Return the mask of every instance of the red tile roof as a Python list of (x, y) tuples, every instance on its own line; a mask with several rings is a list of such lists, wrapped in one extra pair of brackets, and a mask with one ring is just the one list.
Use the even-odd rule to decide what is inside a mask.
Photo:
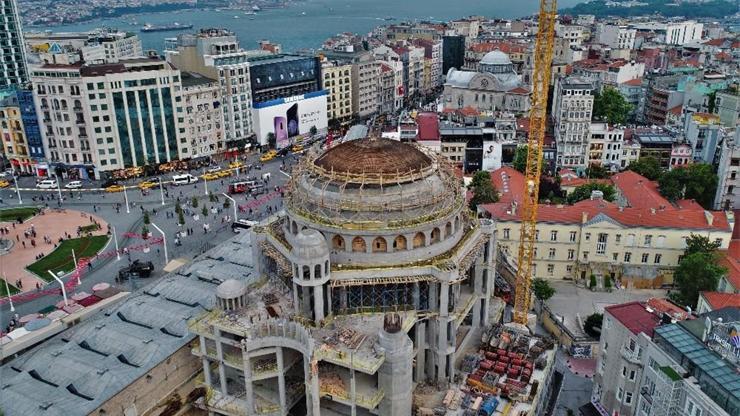
[(478, 110), (471, 106), (467, 106), (458, 111), (464, 116), (476, 116), (480, 114)]
[(631, 207), (636, 208), (650, 208), (659, 209), (663, 208), (667, 209), (671, 207), (670, 202), (660, 195), (657, 184), (638, 174), (629, 170), (614, 175), (610, 178)]
[(563, 178), (561, 173), (561, 186), (570, 187), (576, 187), (591, 183), (611, 184), (611, 181), (608, 179), (595, 179), (576, 177), (568, 176)]
[(668, 110), (668, 112), (677, 116), (680, 116), (682, 112), (682, 104), (680, 105), (678, 105)]
[(646, 308), (644, 303), (640, 302), (631, 302), (623, 304), (606, 307), (605, 310), (624, 326), (634, 334), (644, 333), (652, 337), (654, 328), (659, 325), (660, 319), (657, 314), (649, 312)]
[(508, 91), (509, 93), (516, 94), (529, 94), (529, 90), (523, 87), (517, 87), (513, 89)]
[(666, 299), (660, 298), (651, 298), (647, 300), (647, 305), (655, 311), (661, 314), (666, 314), (670, 315), (673, 319), (680, 320), (684, 320), (692, 318), (690, 314), (684, 309), (674, 304)]
[(509, 204), (514, 201), (518, 203), (522, 203), (522, 195), (524, 184), (524, 176), (518, 171), (511, 167), (503, 167), (490, 173), (492, 183), (499, 193), (500, 196), (499, 203)]
[(725, 43), (726, 39), (722, 38), (717, 38), (719, 39), (711, 39), (703, 43), (703, 44), (711, 46), (721, 46)]
[(740, 291), (740, 240), (733, 240), (730, 244), (730, 246), (720, 261), (720, 264), (727, 269), (726, 277), (728, 281), (733, 287), (736, 290)]
[(725, 307), (740, 307), (740, 294), (734, 294), (722, 292), (701, 292), (700, 294), (710, 306), (712, 310), (716, 310)]
[(642, 84), (642, 78), (636, 78), (627, 81), (623, 83), (624, 85), (635, 86), (641, 86)]

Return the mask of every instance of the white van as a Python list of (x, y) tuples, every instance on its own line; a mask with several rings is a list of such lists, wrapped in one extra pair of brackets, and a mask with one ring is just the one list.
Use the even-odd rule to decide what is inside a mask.
[(198, 178), (189, 174), (185, 174), (181, 175), (174, 175), (173, 178), (173, 184), (176, 185), (184, 185), (194, 183), (198, 181)]
[(47, 179), (41, 181), (37, 183), (36, 187), (40, 189), (54, 189), (58, 187), (56, 179)]

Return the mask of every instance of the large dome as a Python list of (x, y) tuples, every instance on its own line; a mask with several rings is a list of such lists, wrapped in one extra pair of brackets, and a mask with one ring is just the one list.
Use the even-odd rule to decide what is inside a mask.
[(508, 55), (500, 50), (493, 50), (485, 55), (481, 60), (479, 64), (486, 65), (508, 65), (512, 63)]
[(329, 150), (315, 160), (315, 165), (327, 171), (333, 171), (339, 173), (362, 174), (392, 174), (413, 171), (422, 171), (432, 165), (432, 159), (414, 146), (397, 141), (383, 138), (370, 138), (345, 142)]

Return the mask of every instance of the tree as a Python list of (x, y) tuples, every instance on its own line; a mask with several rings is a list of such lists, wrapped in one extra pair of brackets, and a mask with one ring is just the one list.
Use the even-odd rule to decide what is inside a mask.
[(595, 275), (593, 274), (590, 275), (589, 288), (594, 289), (597, 285), (597, 280)]
[(716, 241), (712, 241), (707, 237), (700, 235), (696, 234), (692, 234), (686, 238), (686, 248), (683, 255), (688, 255), (696, 253), (712, 253), (716, 251), (722, 245)]
[(671, 201), (675, 201), (681, 199), (693, 199), (703, 207), (707, 209), (711, 209), (718, 182), (718, 177), (714, 172), (711, 165), (699, 163), (679, 168), (674, 169), (662, 175), (659, 180), (659, 190), (662, 195)]
[(610, 290), (612, 287), (612, 283), (611, 278), (609, 275), (605, 275), (607, 276), (604, 276), (604, 288), (608, 290)]
[(223, 203), (223, 208), (228, 209), (230, 206), (230, 201), (229, 199), (225, 199)]
[(616, 198), (616, 191), (612, 185), (599, 183), (589, 183), (577, 187), (567, 198), (567, 202), (570, 204), (574, 204), (580, 201), (592, 198), (591, 196), (593, 190), (602, 191), (604, 200), (611, 202)]
[(541, 278), (535, 278), (532, 282), (532, 289), (536, 298), (541, 302), (545, 302), (549, 299), (555, 294), (555, 290), (548, 281)]
[(177, 212), (178, 218), (178, 225), (183, 225), (185, 224), (185, 220), (183, 210), (181, 209)]
[(718, 264), (719, 257), (716, 252), (697, 252), (684, 256), (680, 262), (674, 274), (674, 282), (678, 292), (671, 292), (671, 298), (677, 303), (695, 308), (697, 303), (700, 291), (714, 291), (721, 277), (726, 273), (726, 269)]
[(586, 170), (586, 177), (593, 179), (602, 179), (609, 178), (610, 175), (608, 170), (600, 164), (591, 164)]
[[(528, 153), (528, 145), (527, 145), (517, 147), (515, 153), (514, 158), (512, 164), (515, 169), (525, 174), (526, 169)], [(544, 173), (546, 164), (543, 158), (542, 163), (542, 170)]]
[(143, 221), (146, 225), (150, 224), (150, 218), (149, 213), (148, 211), (144, 211), (143, 217)]
[(632, 110), (632, 105), (628, 103), (624, 97), (619, 91), (612, 87), (605, 87), (601, 93), (597, 92), (594, 97), (593, 112), (593, 118), (606, 121), (610, 124), (624, 124), (627, 120)]
[(584, 322), (584, 332), (591, 336), (595, 338), (599, 338), (600, 337), (603, 320), (603, 314), (595, 313), (588, 316)]
[(716, 106), (716, 91), (712, 91), (712, 92), (708, 94), (707, 98), (708, 102), (708, 112), (710, 113), (714, 113)]
[(147, 225), (145, 223), (142, 228), (142, 237), (143, 239), (147, 239), (149, 235), (149, 229)]
[(639, 158), (637, 161), (630, 163), (628, 169), (632, 171), (641, 175), (650, 180), (657, 180), (662, 176), (663, 171), (658, 160), (655, 157), (649, 156)]
[(475, 210), (479, 204), (483, 204), (497, 202), (499, 198), (498, 193), (490, 179), (490, 173), (487, 171), (477, 171), (475, 174), (469, 188), (472, 191), (473, 195), (469, 203), (470, 209)]
[(273, 132), (269, 132), (267, 135), (267, 144), (269, 148), (273, 148), (273, 150), (276, 146), (276, 137), (274, 133)]
[(547, 200), (552, 203), (562, 203), (565, 197), (565, 192), (561, 188), (561, 181), (560, 177), (552, 177), (544, 175), (541, 175), (540, 179), (539, 194), (538, 196), (540, 201)]
[(196, 197), (192, 197), (191, 204), (193, 208), (197, 208), (198, 206), (198, 199)]

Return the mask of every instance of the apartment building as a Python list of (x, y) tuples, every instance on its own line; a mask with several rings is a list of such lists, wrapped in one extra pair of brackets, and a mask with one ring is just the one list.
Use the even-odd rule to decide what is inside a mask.
[(0, 30), (0, 87), (4, 87), (16, 85), (23, 85), (28, 82), (28, 76), (26, 66), (26, 60), (21, 21), (16, 0), (0, 0), (0, 21), (4, 22)]
[(227, 150), (223, 127), (223, 111), (220, 84), (215, 80), (196, 73), (182, 72), (181, 76), (182, 90), (182, 100), (184, 111), (183, 123), (181, 127), (184, 131), (179, 138), (179, 150), (180, 158), (186, 159), (217, 155)]
[(361, 61), (352, 64), (351, 73), (351, 83), (352, 87), (351, 102), (351, 112), (361, 118), (365, 118), (375, 114), (378, 110), (378, 91), (380, 71), (380, 64), (376, 61), (371, 59), (369, 55), (365, 55)]
[(380, 112), (385, 114), (395, 112), (399, 110), (403, 107), (404, 94), (403, 85), (403, 64), (399, 61), (394, 61), (379, 61), (380, 69), (379, 79), (378, 98), (377, 100)]
[[(539, 209), (533, 274), (538, 278), (576, 280), (587, 284), (593, 274), (601, 286), (606, 276), (623, 287), (659, 287), (663, 284), (672, 282), (672, 274), (685, 247), (685, 239), (692, 234), (699, 234), (719, 243), (721, 248), (726, 249), (729, 245), (735, 218), (731, 212), (705, 211), (694, 204), (672, 205), (658, 193), (656, 184), (633, 172), (627, 171), (611, 177), (620, 195), (616, 202), (604, 201), (597, 196), (570, 206), (556, 205), (542, 205)], [(521, 191), (524, 187), (524, 176), (508, 166), (491, 173), (492, 180), (500, 195), (500, 202), (479, 207), (479, 211), (495, 221), (497, 233), (497, 241), (502, 255), (512, 265), (517, 254), (521, 215)]]
[(740, 129), (736, 129), (734, 136), (726, 136), (720, 146), (719, 162), (717, 166), (718, 185), (713, 204), (713, 208), (718, 209), (730, 210), (740, 208)]
[(635, 41), (636, 29), (631, 29), (624, 25), (604, 24), (599, 24), (597, 30), (598, 33), (597, 38), (598, 43), (600, 43), (616, 49), (627, 49), (629, 50), (634, 49)]
[(20, 88), (0, 91), (0, 137), (2, 137), (2, 148), (0, 152), (16, 173), (33, 174), (37, 172), (37, 164), (44, 157), (43, 147), (33, 100), (32, 91)]
[(651, 157), (655, 158), (663, 169), (668, 170), (670, 166), (673, 149), (678, 143), (678, 139), (673, 133), (666, 130), (658, 129), (643, 129), (632, 132), (632, 140), (640, 144), (640, 157)]
[(619, 127), (611, 126), (607, 123), (591, 123), (589, 130), (590, 135), (589, 142), (589, 165), (596, 164), (615, 172), (621, 169), (622, 165), (624, 134), (624, 129)]
[(591, 120), (594, 100), (592, 83), (577, 77), (568, 77), (566, 78), (558, 78), (555, 85), (553, 100), (552, 114), (557, 148), (557, 163), (558, 167), (579, 168), (587, 168)]
[(656, 34), (652, 41), (673, 45), (682, 45), (701, 40), (703, 28), (703, 24), (692, 20), (680, 22), (654, 22), (634, 23), (629, 26), (638, 32), (651, 33)]
[(345, 122), (351, 119), (352, 115), (353, 89), (352, 81), (353, 81), (352, 73), (353, 69), (351, 64), (341, 64), (331, 61), (324, 61), (322, 64), (322, 77), (323, 89), (328, 92), (327, 101), (327, 115), (329, 120), (335, 120), (341, 122)]
[(718, 115), (722, 124), (727, 127), (732, 128), (738, 126), (740, 123), (740, 90), (734, 90), (720, 91), (716, 93), (715, 106), (714, 113)]
[(706, 113), (693, 113), (685, 117), (684, 129), (686, 141), (691, 147), (694, 162), (702, 163), (713, 164), (715, 159), (715, 154), (724, 132), (721, 128), (719, 117), (715, 115)]
[(140, 38), (134, 33), (105, 28), (86, 32), (37, 32), (25, 35), (25, 42), (31, 52), (31, 60), (39, 62), (43, 61), (48, 53), (59, 53), (63, 50), (74, 52), (82, 56), (82, 60), (87, 63), (114, 63), (121, 59), (145, 56)]
[(252, 51), (243, 51), (234, 33), (224, 29), (203, 29), (196, 33), (179, 35), (176, 41), (165, 50), (166, 60), (182, 71), (194, 72), (218, 80), (220, 86), (223, 104), (224, 126), (226, 145), (232, 147), (252, 139), (254, 135), (251, 113), (253, 99), (252, 95), (249, 58), (256, 56), (270, 55), (270, 52), (262, 50)]
[(576, 25), (569, 25), (558, 23), (556, 23), (555, 27), (556, 37), (563, 39), (567, 39), (571, 47), (578, 47), (586, 40), (587, 36), (587, 31), (584, 26)]

